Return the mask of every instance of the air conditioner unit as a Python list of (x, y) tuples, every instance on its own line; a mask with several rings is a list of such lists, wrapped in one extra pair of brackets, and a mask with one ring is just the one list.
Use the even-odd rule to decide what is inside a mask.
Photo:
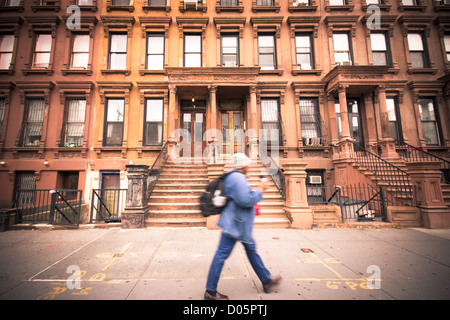
[(444, 5), (450, 5), (450, 0), (443, 0), (440, 2)]
[(320, 176), (309, 176), (309, 184), (322, 184), (322, 177)]
[(300, 64), (300, 69), (303, 70), (310, 70), (312, 69), (311, 64)]
[(225, 67), (235, 67), (237, 66), (236, 61), (226, 61), (225, 63)]
[(314, 137), (310, 138), (311, 140), (311, 146), (321, 146), (322, 144), (322, 138), (318, 137)]
[(293, 0), (293, 6), (304, 6), (308, 5), (309, 1), (305, 0)]
[(311, 144), (311, 138), (305, 137), (303, 139), (303, 145), (306, 146), (310, 146)]

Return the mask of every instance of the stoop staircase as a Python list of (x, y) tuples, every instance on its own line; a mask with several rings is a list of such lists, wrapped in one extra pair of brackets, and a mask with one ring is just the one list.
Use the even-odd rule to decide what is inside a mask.
[[(145, 224), (146, 227), (206, 227), (206, 219), (201, 214), (199, 208), (199, 198), (202, 192), (205, 190), (208, 183), (208, 173), (206, 164), (176, 164), (168, 162), (165, 166), (157, 182), (149, 201), (149, 212)], [(283, 200), (277, 189), (269, 177), (268, 182), (268, 188), (264, 194), (264, 200), (260, 202), (260, 215), (255, 218), (255, 228), (285, 228), (289, 227), (289, 220), (285, 219), (285, 214), (283, 208)], [(264, 168), (259, 162), (250, 166), (249, 183), (252, 188), (258, 187), (260, 172), (266, 172)], [(231, 170), (230, 166), (226, 165), (223, 172)]]

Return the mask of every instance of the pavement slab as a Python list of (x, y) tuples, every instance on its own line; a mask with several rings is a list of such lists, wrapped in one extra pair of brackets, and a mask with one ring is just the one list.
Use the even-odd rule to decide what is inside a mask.
[[(208, 230), (204, 228), (166, 229), (151, 228), (135, 230), (113, 228), (105, 229), (51, 230), (15, 230), (0, 233), (0, 300), (178, 300), (195, 301), (202, 300), (209, 267), (220, 239), (220, 230)], [(450, 229), (431, 230), (420, 228), (322, 228), (306, 230), (282, 229), (255, 229), (254, 234), (258, 252), (270, 273), (282, 275), (283, 279), (279, 287), (269, 295), (265, 293), (246, 256), (244, 247), (238, 242), (224, 266), (218, 290), (235, 301), (292, 300), (450, 300)]]

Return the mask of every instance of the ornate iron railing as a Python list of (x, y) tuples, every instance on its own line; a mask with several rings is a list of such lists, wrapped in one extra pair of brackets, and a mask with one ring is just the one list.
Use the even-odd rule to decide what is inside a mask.
[(407, 172), (374, 154), (357, 144), (352, 141), (353, 147), (352, 158), (359, 164), (360, 168), (364, 168), (372, 172), (375, 176), (373, 180), (377, 186), (381, 186), (386, 187), (386, 192), (392, 194), (401, 199), (403, 199), (404, 205), (414, 205), (415, 193), (411, 181)]
[(150, 197), (152, 193), (158, 179), (166, 163), (169, 156), (168, 149), (168, 145), (169, 141), (167, 140), (163, 146), (152, 166), (149, 170), (149, 173), (147, 183), (147, 200), (151, 198)]
[(284, 175), (282, 171), (279, 167), (277, 163), (268, 153), (267, 146), (260, 141), (259, 142), (259, 149), (258, 156), (262, 164), (273, 181), (284, 201), (286, 199), (285, 184), (285, 179)]
[(424, 161), (435, 161), (441, 163), (441, 170), (443, 173), (442, 179), (444, 183), (450, 184), (450, 162), (440, 157), (418, 148), (411, 145), (403, 141), (396, 140), (395, 144), (396, 144), (398, 154), (399, 154), (400, 158), (407, 162)]

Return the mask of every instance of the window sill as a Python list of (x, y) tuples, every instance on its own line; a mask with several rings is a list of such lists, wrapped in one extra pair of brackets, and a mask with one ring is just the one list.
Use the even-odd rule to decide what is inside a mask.
[(123, 74), (127, 76), (129, 76), (131, 74), (131, 70), (129, 69), (102, 69), (101, 71), (102, 75), (115, 74)]
[(141, 76), (155, 74), (165, 74), (165, 70), (151, 70), (145, 69), (141, 69), (140, 68), (139, 73)]
[(407, 11), (418, 11), (425, 12), (427, 8), (427, 5), (400, 5), (399, 4), (398, 9), (400, 12)]
[(280, 76), (283, 75), (284, 71), (285, 70), (280, 69), (276, 69), (274, 70), (261, 70), (260, 69), (259, 74), (272, 75), (276, 75)]
[(252, 7), (252, 11), (253, 13), (262, 12), (274, 12), (279, 13), (280, 9), (281, 6), (277, 5), (279, 6), (254, 6)]
[(436, 68), (408, 68), (407, 73), (410, 74), (433, 74), (433, 75), (437, 73), (438, 69)]
[(2, 6), (1, 9), (2, 12), (7, 11), (15, 11), (22, 12), (24, 11), (24, 7), (22, 6)]
[(295, 12), (312, 11), (316, 11), (318, 7), (317, 5), (299, 5), (295, 6), (289, 5), (288, 9), (290, 13)]
[(109, 12), (112, 10), (122, 11), (126, 11), (133, 12), (134, 10), (134, 6), (126, 5), (111, 5), (106, 7), (106, 11)]
[(354, 8), (354, 5), (327, 5), (329, 6), (325, 6), (325, 11), (329, 12), (332, 11), (347, 11), (352, 12)]
[(217, 13), (226, 12), (237, 12), (242, 13), (244, 9), (244, 7), (242, 6), (218, 6), (216, 7), (216, 11)]
[(97, 10), (97, 6), (93, 5), (79, 5), (77, 6), (81, 9), (79, 10), (85, 11), (89, 11), (96, 12)]
[(92, 70), (90, 69), (62, 69), (61, 71), (64, 76), (72, 74), (81, 74), (89, 76), (93, 75), (92, 74)]
[(32, 68), (30, 69), (22, 69), (22, 73), (26, 76), (30, 74), (45, 74), (50, 76), (53, 75), (54, 71), (52, 69), (46, 68)]
[(148, 11), (163, 11), (170, 12), (171, 10), (171, 6), (162, 6), (154, 5), (152, 6), (142, 6), (143, 11), (146, 13), (148, 13)]
[(51, 6), (49, 5), (33, 5), (31, 6), (32, 12), (43, 11), (52, 11), (59, 12), (60, 10), (60, 6), (58, 5)]
[(12, 69), (0, 69), (0, 74), (5, 74), (12, 75), (14, 74), (14, 70)]
[(292, 70), (291, 74), (295, 76), (300, 75), (312, 74), (319, 75), (323, 72), (322, 71), (321, 69), (295, 69), (297, 70)]

